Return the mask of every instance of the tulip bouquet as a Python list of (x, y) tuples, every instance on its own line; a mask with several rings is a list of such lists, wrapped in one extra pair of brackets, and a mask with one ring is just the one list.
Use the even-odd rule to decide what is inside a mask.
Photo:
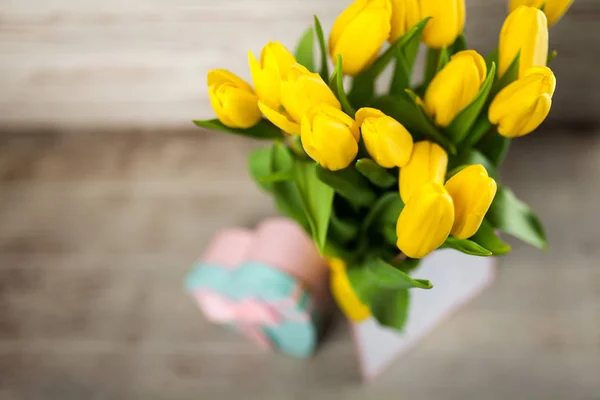
[[(298, 44), (294, 55), (278, 42), (270, 42), (263, 48), (258, 60), (250, 51), (249, 62), (253, 86), (225, 69), (208, 72), (209, 99), (218, 119), (194, 122), (201, 127), (273, 141), (270, 146), (253, 151), (249, 157), (249, 171), (259, 186), (273, 197), (279, 211), (302, 225), (331, 266), (331, 290), (344, 313), (354, 321), (374, 316), (380, 324), (402, 330), (409, 305), (409, 288), (431, 289), (430, 281), (411, 277), (422, 258), (439, 248), (450, 248), (474, 256), (500, 256), (512, 250), (497, 234), (501, 231), (542, 249), (547, 245), (541, 224), (530, 208), (499, 182), (498, 170), (513, 139), (533, 132), (549, 114), (556, 79), (547, 65), (556, 54), (548, 54), (548, 25), (557, 21), (571, 3), (564, 0), (511, 0), (509, 13), (500, 32), (498, 48), (485, 57), (468, 48), (463, 30), (465, 19), (465, 0), (356, 0), (336, 18), (327, 45), (317, 16)], [(395, 67), (387, 91), (377, 92), (376, 83), (390, 62)], [(426, 51), (425, 71), (415, 85), (413, 72), (418, 51)]]

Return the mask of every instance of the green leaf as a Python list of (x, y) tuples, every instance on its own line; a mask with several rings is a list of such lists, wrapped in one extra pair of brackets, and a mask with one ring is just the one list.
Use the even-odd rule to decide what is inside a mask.
[(320, 49), (321, 57), (321, 65), (320, 74), (323, 80), (326, 82), (329, 76), (328, 59), (328, 53), (326, 44), (321, 23), (316, 15), (314, 15), (314, 23)]
[(495, 233), (493, 227), (490, 222), (484, 219), (479, 229), (475, 235), (470, 238), (470, 240), (478, 244), (484, 248), (492, 252), (493, 255), (498, 256), (506, 254), (511, 251), (511, 247), (500, 239)]
[(492, 64), (492, 66), (478, 94), (470, 105), (460, 112), (446, 129), (447, 134), (455, 144), (459, 144), (467, 137), (485, 105), (492, 87), (494, 80), (496, 68), (495, 64)]
[(518, 79), (519, 68), (520, 64), (520, 52), (519, 52), (509, 67), (501, 77), (499, 75), (497, 80), (493, 84), (490, 97), (491, 99), (505, 87), (511, 83)]
[(422, 29), (421, 31), (416, 32), (396, 54), (396, 62), (393, 76), (391, 81), (390, 90), (390, 94), (397, 94), (402, 93), (405, 89), (410, 88), (411, 81), (414, 65), (420, 46), (420, 41), (422, 34)]
[(554, 50), (548, 55), (547, 59), (547, 63), (545, 64), (549, 65), (558, 55), (558, 51)]
[(377, 294), (372, 300), (369, 305), (372, 314), (380, 325), (392, 328), (401, 332), (405, 326), (408, 319), (410, 300), (410, 294), (408, 290), (404, 289), (405, 290), (384, 290)]
[(218, 119), (214, 119), (210, 120), (194, 120), (193, 123), (198, 126), (206, 129), (229, 133), (248, 137), (256, 139), (280, 139), (284, 137), (281, 130), (267, 120), (265, 119), (260, 120), (258, 124), (248, 129), (242, 129), (230, 128), (221, 123)]
[(385, 225), (381, 228), (381, 232), (386, 243), (392, 246), (396, 246), (397, 244), (397, 237), (396, 228), (392, 225)]
[(296, 182), (300, 195), (302, 204), (311, 229), (313, 240), (322, 253), (325, 248), (326, 240), (333, 204), (334, 192), (330, 187), (319, 180), (316, 173), (315, 164), (308, 162), (297, 162), (295, 168), (295, 176)]
[(486, 66), (488, 71), (491, 69), (492, 63), (498, 65), (498, 49), (495, 49), (495, 50), (488, 54), (485, 58)]
[(487, 135), (478, 143), (477, 147), (492, 163), (498, 167), (501, 165), (505, 158), (511, 143), (511, 139), (505, 137), (500, 135), (496, 132), (492, 132)]
[(343, 82), (342, 61), (342, 57), (339, 53), (337, 57), (337, 62), (335, 66), (334, 72), (329, 81), (329, 85), (332, 90), (341, 103), (343, 111), (350, 116), (354, 118), (356, 111), (351, 105), (346, 95)]
[[(392, 192), (389, 192), (379, 197), (373, 205), (366, 216), (363, 221), (363, 232), (365, 232), (375, 223), (379, 221), (387, 222), (397, 214), (399, 215), (404, 205), (401, 200), (399, 202), (400, 197), (397, 190)], [(395, 219), (397, 222), (397, 217)]]
[(491, 131), (494, 126), (489, 120), (487, 113), (482, 113), (477, 120), (473, 126), (471, 131), (463, 141), (460, 146), (461, 148), (466, 149), (474, 146), (485, 136)]
[(484, 154), (479, 151), (475, 149), (468, 149), (462, 153), (452, 160), (451, 169), (447, 176), (448, 179), (453, 176), (465, 167), (470, 165), (481, 164), (485, 168), (488, 173), (488, 175), (496, 180), (498, 179), (498, 172), (496, 167)]
[(331, 215), (330, 233), (330, 237), (334, 237), (338, 241), (341, 243), (346, 243), (351, 241), (357, 237), (359, 229), (359, 225), (354, 221), (347, 220), (339, 218), (333, 212)]
[(449, 60), (449, 56), (448, 49), (444, 47), (445, 48), (438, 49), (428, 48), (424, 81), (422, 85), (423, 92), (427, 88), (434, 77), (447, 64)]
[(384, 168), (380, 166), (374, 161), (370, 159), (364, 158), (358, 160), (355, 165), (356, 169), (365, 177), (372, 183), (377, 186), (383, 188), (388, 188), (392, 186), (397, 183), (397, 179), (390, 172)]
[(459, 251), (466, 254), (476, 256), (491, 256), (492, 252), (488, 250), (476, 243), (470, 240), (463, 239), (459, 239), (452, 237), (448, 237), (444, 243), (440, 248), (451, 248)]
[(464, 33), (460, 35), (450, 47), (450, 55), (453, 55), (458, 52), (462, 51), (467, 50), (468, 47), (465, 35), (464, 34)]
[(350, 201), (361, 206), (369, 206), (374, 202), (377, 196), (366, 180), (361, 176), (359, 172), (352, 168), (347, 168), (337, 171), (331, 171), (317, 165), (317, 177), (323, 182), (331, 187), (336, 192)]
[(266, 183), (279, 182), (292, 180), (294, 179), (293, 172), (292, 170), (288, 171), (280, 171), (260, 178), (260, 181)]
[(271, 156), (272, 152), (271, 147), (266, 147), (253, 150), (248, 157), (248, 167), (249, 173), (257, 185), (269, 193), (272, 189), (272, 186), (267, 182), (262, 179), (271, 175), (272, 175), (271, 160)]
[(379, 109), (399, 122), (414, 135), (420, 134), (440, 144), (446, 151), (452, 155), (456, 155), (456, 146), (438, 130), (426, 114), (421, 106), (417, 104), (416, 99), (412, 93), (405, 92), (396, 96), (383, 96), (376, 99), (372, 104), (372, 106)]
[(408, 273), (416, 269), (420, 264), (422, 260), (423, 259), (411, 258), (407, 258), (400, 263), (400, 264), (394, 266), (402, 271), (406, 273)]
[(499, 186), (496, 195), (488, 213), (487, 217), (493, 227), (501, 231), (509, 234), (535, 247), (543, 249), (548, 246), (544, 230), (540, 221), (530, 208), (523, 202), (519, 200), (511, 190), (503, 186)]
[(381, 196), (379, 203), (379, 209), (375, 215), (374, 224), (376, 224), (376, 230), (380, 232), (387, 243), (395, 247), (397, 242), (396, 226), (398, 218), (404, 207), (404, 204), (399, 195), (398, 191), (394, 191)]
[(354, 77), (352, 88), (349, 95), (349, 98), (352, 104), (361, 106), (369, 103), (375, 92), (375, 81), (384, 70), (397, 53), (411, 42), (412, 38), (421, 34), (430, 17), (427, 17), (411, 28), (407, 33), (397, 40), (369, 67)]
[(433, 286), (429, 280), (414, 279), (405, 273), (380, 259), (374, 259), (367, 262), (367, 270), (371, 279), (381, 288), (390, 289), (407, 289), (412, 288), (431, 289)]
[[(298, 222), (307, 232), (311, 232), (311, 226), (305, 213), (302, 198), (295, 181), (283, 181), (279, 182), (273, 182), (269, 183), (278, 210), (282, 214)], [(271, 163), (270, 174), (293, 171), (294, 167), (294, 161), (293, 157), (286, 146), (279, 142), (275, 142), (271, 148), (271, 154), (270, 159)]]
[(376, 295), (381, 292), (381, 289), (372, 278), (365, 266), (350, 266), (347, 269), (347, 277), (355, 293), (362, 303), (369, 304)]
[(309, 27), (305, 32), (299, 42), (295, 50), (295, 57), (298, 63), (299, 63), (308, 69), (309, 71), (313, 72), (315, 71), (314, 60), (314, 31), (313, 27)]

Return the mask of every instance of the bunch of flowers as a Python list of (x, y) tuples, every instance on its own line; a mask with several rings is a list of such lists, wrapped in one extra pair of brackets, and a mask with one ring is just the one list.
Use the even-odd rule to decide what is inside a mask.
[[(253, 86), (226, 69), (208, 72), (209, 99), (218, 119), (194, 122), (205, 128), (274, 141), (271, 145), (251, 152), (248, 169), (258, 185), (272, 196), (280, 212), (298, 222), (311, 236), (322, 254), (330, 259), (333, 292), (340, 307), (354, 321), (373, 315), (381, 324), (401, 330), (406, 320), (410, 288), (431, 289), (430, 281), (410, 277), (422, 258), (439, 248), (450, 248), (474, 256), (500, 256), (512, 250), (496, 233), (505, 232), (541, 249), (547, 246), (543, 228), (531, 209), (499, 182), (498, 170), (512, 139), (531, 133), (544, 121), (550, 110), (556, 77), (547, 65), (557, 53), (548, 53), (548, 26), (556, 22), (570, 6), (570, 0), (513, 0), (500, 34), (498, 48), (485, 57), (468, 48), (463, 31), (465, 20), (465, 0), (357, 0), (339, 15), (331, 30), (327, 47), (317, 16), (298, 44), (294, 55), (279, 42), (268, 42), (257, 59), (251, 51), (248, 55)], [(376, 82), (389, 63), (394, 63), (394, 74), (385, 93), (376, 92)], [(425, 71), (419, 83), (413, 84), (415, 58), (422, 49), (426, 51)], [(329, 55), (335, 68), (330, 75)]]

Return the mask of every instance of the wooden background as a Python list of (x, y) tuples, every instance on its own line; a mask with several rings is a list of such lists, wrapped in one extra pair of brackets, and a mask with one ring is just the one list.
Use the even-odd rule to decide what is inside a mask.
[[(278, 40), (292, 48), (315, 14), (319, 15), (327, 31), (336, 16), (350, 0), (102, 0), (0, 0), (0, 126), (14, 128), (115, 127), (178, 128), (187, 126), (192, 118), (207, 118), (212, 115), (206, 95), (205, 74), (211, 68), (226, 67), (248, 79), (247, 53), (249, 49), (257, 53), (268, 40)], [(552, 119), (567, 124), (599, 122), (600, 83), (596, 72), (600, 51), (599, 34), (600, 0), (576, 0), (569, 14), (551, 33), (551, 47), (561, 53), (553, 66), (558, 77), (558, 87)], [(468, 12), (467, 33), (472, 45), (483, 52), (493, 48), (506, 11), (505, 0), (467, 0)]]

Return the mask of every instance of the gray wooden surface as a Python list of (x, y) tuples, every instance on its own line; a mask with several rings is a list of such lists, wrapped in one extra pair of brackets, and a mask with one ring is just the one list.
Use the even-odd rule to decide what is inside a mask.
[[(16, 128), (45, 127), (61, 128), (84, 127), (146, 127), (178, 128), (187, 126), (190, 120), (212, 117), (205, 86), (206, 71), (215, 68), (228, 68), (248, 79), (247, 50), (257, 53), (268, 40), (278, 40), (292, 48), (315, 14), (319, 15), (326, 30), (330, 29), (334, 18), (351, 0), (102, 0), (0, 0), (0, 125)], [(571, 12), (551, 33), (551, 48), (559, 50), (560, 56), (553, 64), (559, 82), (551, 119), (569, 123), (575, 120), (588, 125), (599, 121), (600, 83), (596, 72), (600, 51), (597, 29), (600, 18), (600, 2), (596, 0), (575, 0)], [(506, 0), (466, 0), (468, 8), (467, 34), (475, 49), (487, 52), (495, 46), (498, 33), (506, 12)]]
[(545, 399), (596, 400), (600, 398), (600, 213), (600, 136), (543, 130), (535, 136), (516, 141), (503, 176), (521, 198), (533, 205), (545, 223), (552, 247), (544, 253), (515, 242), (514, 252), (502, 260), (495, 284), (436, 330), (371, 386), (359, 386), (349, 334), (343, 322), (336, 325), (313, 360), (299, 361), (262, 352), (243, 339), (206, 323), (182, 289), (183, 277), (216, 229), (233, 224), (251, 224), (273, 212), (270, 200), (258, 191), (245, 174), (245, 156), (254, 143), (245, 140), (196, 130), (177, 133), (101, 132), (76, 130), (71, 132), (7, 133), (0, 134), (0, 400), (199, 399), (260, 399), (265, 400), (406, 398), (411, 399)]

